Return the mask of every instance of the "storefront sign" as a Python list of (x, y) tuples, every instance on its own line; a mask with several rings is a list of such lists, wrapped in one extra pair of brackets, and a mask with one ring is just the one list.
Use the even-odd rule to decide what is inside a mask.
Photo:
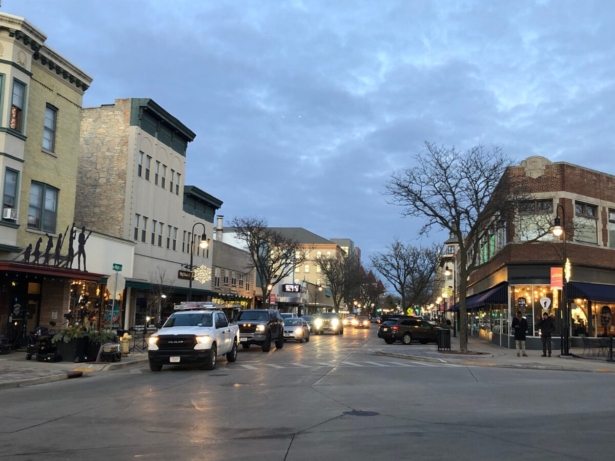
[(300, 293), (301, 291), (301, 285), (297, 284), (283, 284), (282, 287), (283, 292), (287, 292)]
[(551, 267), (550, 270), (551, 277), (550, 284), (551, 288), (555, 288), (562, 289), (563, 287), (563, 268), (561, 267)]
[(194, 279), (194, 275), (193, 272), (184, 270), (179, 270), (178, 273), (178, 279), (187, 280)]
[(518, 310), (523, 311), (525, 310), (527, 304), (526, 302), (526, 298), (522, 297), (518, 297), (520, 298), (517, 298), (517, 306)]
[(269, 297), (270, 299), (270, 303), (276, 303), (276, 294), (274, 293), (270, 293)]
[(548, 310), (551, 305), (551, 299), (547, 297), (543, 297), (539, 300), (543, 310)]

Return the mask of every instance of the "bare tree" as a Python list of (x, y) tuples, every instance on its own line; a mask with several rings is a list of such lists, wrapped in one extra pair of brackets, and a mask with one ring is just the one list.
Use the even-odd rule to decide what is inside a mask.
[(157, 266), (156, 271), (149, 272), (149, 281), (151, 286), (147, 309), (146, 316), (149, 316), (156, 320), (156, 323), (161, 322), (161, 317), (163, 305), (166, 299), (171, 297), (174, 292), (173, 285), (174, 279), (166, 275), (166, 269)]
[(434, 289), (435, 277), (440, 258), (440, 251), (437, 245), (427, 248), (404, 245), (397, 237), (388, 248), (388, 252), (376, 253), (370, 257), (372, 266), (388, 281), (401, 298), (401, 306), (404, 311), (409, 306), (426, 304)]
[(402, 215), (426, 218), (426, 222), (419, 233), (425, 234), (434, 226), (448, 230), (458, 245), (459, 269), (459, 292), (460, 350), (467, 353), (467, 320), (466, 297), (468, 276), (478, 264), (480, 241), (498, 221), (512, 220), (520, 202), (529, 198), (524, 185), (524, 176), (514, 174), (508, 169), (513, 163), (497, 147), (490, 151), (479, 145), (461, 153), (454, 148), (440, 147), (426, 142), (426, 152), (413, 156), (416, 162), (414, 166), (392, 175), (386, 187), (391, 203), (403, 207)]
[(330, 289), (335, 311), (339, 312), (342, 302), (347, 299), (351, 287), (359, 283), (358, 279), (355, 275), (355, 269), (357, 262), (355, 257), (339, 252), (332, 259), (325, 256), (318, 256), (314, 261), (320, 268), (326, 280), (328, 288)]
[(280, 282), (289, 275), (294, 274), (295, 267), (303, 264), (306, 260), (304, 246), (293, 238), (286, 236), (280, 232), (268, 227), (265, 219), (251, 217), (235, 217), (230, 223), (236, 230), (236, 238), (245, 243), (247, 251), (250, 255), (250, 265), (245, 269), (256, 269), (257, 278), (260, 282), (263, 300), (268, 307), (270, 303), (270, 294), (272, 287)]

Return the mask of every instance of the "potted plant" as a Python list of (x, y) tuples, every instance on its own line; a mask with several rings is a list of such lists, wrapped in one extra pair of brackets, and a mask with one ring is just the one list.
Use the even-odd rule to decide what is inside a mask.
[(75, 324), (60, 332), (53, 336), (52, 341), (57, 347), (57, 352), (63, 361), (83, 362), (87, 354), (88, 332), (82, 325)]
[(87, 361), (96, 361), (97, 359), (100, 348), (103, 344), (111, 342), (117, 343), (118, 339), (116, 334), (112, 332), (108, 331), (93, 331), (88, 334)]

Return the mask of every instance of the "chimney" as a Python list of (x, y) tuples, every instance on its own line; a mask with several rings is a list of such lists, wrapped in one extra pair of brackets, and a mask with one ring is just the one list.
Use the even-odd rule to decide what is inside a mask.
[(218, 215), (217, 218), (217, 223), (215, 231), (216, 239), (217, 241), (222, 242), (223, 240), (223, 220), (224, 216), (222, 215)]

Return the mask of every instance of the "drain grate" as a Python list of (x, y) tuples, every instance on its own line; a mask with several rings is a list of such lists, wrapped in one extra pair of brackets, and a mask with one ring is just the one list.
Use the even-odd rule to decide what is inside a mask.
[(352, 410), (353, 411), (347, 411), (343, 413), (344, 415), (353, 416), (375, 416), (379, 415), (379, 413), (370, 411)]

